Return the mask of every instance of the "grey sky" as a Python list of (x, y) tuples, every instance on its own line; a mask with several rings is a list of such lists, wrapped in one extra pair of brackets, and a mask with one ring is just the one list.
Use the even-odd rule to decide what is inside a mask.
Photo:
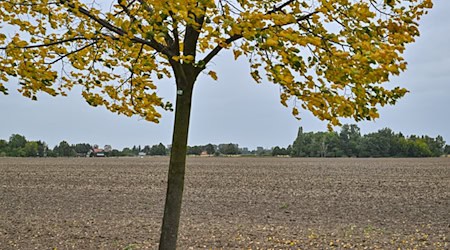
[[(305, 131), (326, 130), (326, 124), (304, 111), (300, 122), (291, 115), (291, 110), (283, 107), (279, 101), (279, 88), (271, 83), (256, 84), (249, 76), (249, 67), (245, 58), (234, 61), (231, 51), (218, 55), (210, 67), (218, 73), (219, 81), (214, 81), (204, 75), (200, 77), (195, 89), (189, 143), (191, 145), (232, 142), (250, 148), (258, 146), (287, 146), (294, 140), (299, 126), (303, 126)], [(39, 101), (35, 102), (22, 97), (15, 91), (16, 83), (12, 83), (7, 86), (10, 90), (10, 96), (0, 95), (0, 138), (6, 139), (13, 133), (23, 134), (30, 140), (45, 140), (51, 147), (63, 140), (73, 143), (85, 142), (102, 145), (110, 144), (115, 148), (136, 145), (152, 145), (160, 142), (170, 145), (172, 132), (173, 112), (165, 112), (160, 124), (153, 124), (135, 117), (118, 116), (102, 108), (90, 107), (82, 98), (79, 90), (72, 91), (68, 97), (51, 97), (41, 94)], [(384, 127), (389, 127), (406, 135), (413, 134), (442, 135), (450, 145), (450, 17), (450, 0), (436, 0), (430, 13), (421, 20), (421, 35), (414, 44), (408, 46), (405, 56), (409, 64), (408, 70), (399, 77), (392, 80), (393, 83), (399, 83), (409, 89), (410, 93), (395, 105), (386, 107), (381, 110), (381, 118), (373, 122), (363, 122), (358, 124), (363, 133), (373, 132)], [(159, 94), (167, 100), (174, 101), (174, 84), (167, 80), (158, 83)]]

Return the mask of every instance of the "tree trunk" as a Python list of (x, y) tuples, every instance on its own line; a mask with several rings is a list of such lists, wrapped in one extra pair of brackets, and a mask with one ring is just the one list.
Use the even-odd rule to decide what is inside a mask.
[(181, 209), (184, 184), (187, 144), (192, 97), (193, 85), (190, 85), (182, 90), (178, 90), (176, 99), (175, 118), (169, 168), (167, 189), (162, 227), (159, 248), (161, 250), (175, 250), (176, 247)]

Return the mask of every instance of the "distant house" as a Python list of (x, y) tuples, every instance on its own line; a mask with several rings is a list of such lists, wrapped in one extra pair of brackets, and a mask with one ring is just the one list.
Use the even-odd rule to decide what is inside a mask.
[(105, 150), (102, 149), (97, 146), (99, 145), (94, 145), (92, 149), (88, 153), (90, 157), (103, 157), (107, 156), (105, 154)]

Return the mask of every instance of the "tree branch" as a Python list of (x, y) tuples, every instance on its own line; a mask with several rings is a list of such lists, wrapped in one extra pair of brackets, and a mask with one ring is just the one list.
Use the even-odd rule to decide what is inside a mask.
[(118, 3), (118, 5), (122, 8), (123, 12), (125, 12), (130, 19), (132, 24), (135, 20), (137, 20), (135, 16), (132, 15), (128, 7), (132, 5), (135, 1), (136, 0), (134, 0), (127, 5), (125, 5), (119, 0)]
[[(70, 8), (78, 12), (79, 12), (97, 23), (120, 36), (125, 36), (128, 34), (124, 30), (113, 25), (107, 21), (96, 16), (86, 9), (82, 7), (78, 7), (78, 8), (73, 4), (67, 2), (67, 0), (60, 0), (61, 3), (66, 5)], [(175, 55), (165, 46), (161, 44), (154, 40), (149, 41), (138, 37), (134, 37), (130, 39), (131, 41), (147, 45), (159, 52), (164, 54), (169, 57), (171, 57)]]
[[(205, 68), (206, 64), (210, 62), (212, 58), (218, 54), (223, 48), (220, 44), (219, 44), (206, 56), (205, 57), (202, 61), (204, 62), (204, 66), (199, 70), (203, 70)], [(229, 44), (243, 37), (242, 35), (233, 35), (233, 36), (225, 40), (224, 43)]]
[[(0, 0), (0, 2), (8, 3), (12, 5), (25, 6), (37, 6), (42, 4), (32, 3), (19, 3), (11, 1)], [(53, 2), (49, 1), (48, 3), (47, 1), (47, 5), (54, 4), (58, 4), (58, 2)]]
[(372, 7), (380, 13), (383, 14), (387, 16), (394, 17), (395, 17), (399, 15), (395, 15), (391, 13), (388, 13), (384, 11), (380, 10), (380, 8), (376, 6), (376, 4), (377, 2), (373, 0), (370, 0), (370, 3)]
[[(43, 47), (46, 47), (61, 44), (66, 42), (70, 42), (80, 40), (95, 40), (95, 38), (93, 39), (88, 39), (84, 37), (75, 37), (73, 38), (72, 38), (56, 41), (44, 44), (29, 45), (27, 46), (19, 47), (15, 47), (13, 48), (27, 49)], [(5, 47), (0, 47), (0, 50), (5, 50), (9, 47), (7, 46)]]
[(174, 52), (178, 55), (180, 54), (180, 41), (178, 29), (178, 23), (177, 23), (175, 18), (173, 18), (173, 28), (172, 32), (174, 40), (173, 48)]
[(65, 58), (66, 57), (78, 52), (79, 52), (87, 48), (93, 46), (91, 45), (95, 45), (98, 41), (94, 41), (96, 42), (93, 42), (82, 47), (76, 50), (70, 52), (61, 56), (57, 59), (51, 62), (45, 64), (51, 65)]
[(294, 2), (296, 0), (288, 0), (288, 1), (284, 3), (277, 7), (274, 7), (274, 9), (266, 13), (268, 14), (272, 14), (276, 12), (280, 11), (285, 7), (290, 4)]
[(135, 65), (138, 61), (139, 60), (141, 55), (143, 51), (144, 44), (142, 44), (139, 51), (137, 56), (134, 62), (131, 66), (131, 74), (129, 79), (130, 81), (130, 99), (133, 106), (135, 106), (134, 98), (132, 92), (133, 94), (133, 84), (134, 70)]
[[(198, 16), (191, 12), (188, 13), (188, 17), (190, 15), (195, 15), (195, 24), (191, 25), (187, 25), (184, 38), (184, 47), (183, 54), (186, 55), (191, 55), (195, 57), (196, 53), (196, 49), (198, 38), (200, 34), (200, 31), (203, 25), (204, 21), (205, 18), (204, 13), (206, 13), (206, 7), (202, 6), (201, 8), (202, 12), (203, 13)], [(198, 4), (197, 2), (197, 7), (199, 7)], [(194, 27), (197, 26), (198, 24), (198, 27)]]

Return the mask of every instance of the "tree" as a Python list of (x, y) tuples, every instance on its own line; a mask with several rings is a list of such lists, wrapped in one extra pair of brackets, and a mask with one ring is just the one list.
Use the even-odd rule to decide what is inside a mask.
[(304, 150), (303, 150), (305, 146), (304, 147), (305, 141), (304, 143), (303, 128), (301, 127), (300, 126), (296, 138), (292, 146), (291, 155), (292, 156), (297, 157), (304, 156)]
[(7, 156), (8, 150), (8, 142), (6, 140), (0, 139), (0, 157), (2, 157)]
[(341, 149), (343, 150), (343, 154), (349, 157), (354, 157), (358, 156), (358, 150), (359, 152), (358, 146), (360, 138), (361, 138), (360, 129), (357, 125), (353, 124), (349, 125), (345, 123), (342, 127), (339, 135), (341, 143)]
[(76, 155), (76, 152), (73, 146), (69, 145), (69, 143), (65, 141), (61, 141), (58, 146), (55, 146), (54, 150), (53, 148), (53, 153), (60, 157), (72, 157)]
[(230, 155), (236, 155), (240, 153), (238, 144), (229, 143), (227, 144), (221, 144), (218, 146), (218, 150), (221, 154)]
[(280, 147), (278, 146), (276, 146), (272, 148), (272, 156), (275, 156), (282, 155), (282, 151)]
[(432, 152), (429, 148), (428, 145), (425, 140), (416, 138), (418, 139), (410, 139), (408, 142), (409, 145), (408, 150), (408, 156), (411, 157), (428, 157), (432, 156)]
[(208, 155), (214, 155), (216, 151), (215, 148), (215, 146), (209, 143), (210, 144), (208, 144), (204, 146), (204, 150), (206, 151)]
[(341, 152), (340, 145), (339, 136), (336, 132), (332, 132), (328, 131), (328, 132), (323, 133), (321, 143), (322, 141), (322, 153), (321, 157), (334, 157), (341, 156)]
[(13, 149), (23, 148), (25, 145), (27, 141), (25, 137), (21, 135), (17, 134), (14, 134), (10, 136), (8, 145), (9, 145), (10, 148)]
[(48, 149), (48, 145), (44, 142), (39, 140), (38, 142), (37, 140), (38, 148), (38, 156), (41, 157), (46, 157), (47, 155)]
[(157, 95), (154, 79), (175, 77), (176, 90), (175, 118), (164, 215), (160, 245), (160, 249), (175, 249), (182, 201), (188, 133), (193, 90), (199, 74), (205, 71), (215, 80), (218, 74), (208, 69), (212, 60), (224, 49), (233, 49), (235, 59), (242, 55), (249, 57), (252, 77), (259, 83), (262, 79), (260, 71), (265, 70), (268, 80), (280, 85), (281, 103), (287, 107), (289, 100), (298, 99), (300, 107), (292, 106), (292, 113), (299, 118), (299, 107), (310, 111), (320, 119), (329, 121), (329, 126), (340, 124), (339, 117), (351, 117), (358, 120), (378, 118), (378, 105), (393, 104), (408, 91), (399, 87), (388, 89), (380, 85), (406, 69), (406, 63), (400, 55), (419, 33), (417, 20), (432, 6), (431, 0), (401, 0), (330, 1), (318, 0), (308, 1), (282, 0), (276, 1), (244, 0), (235, 2), (207, 0), (136, 0), (103, 1), (97, 6), (82, 0), (20, 1), (0, 1), (0, 22), (4, 28), (0, 31), (0, 49), (4, 52), (0, 59), (0, 92), (8, 93), (7, 82), (19, 78), (21, 94), (36, 101), (38, 90), (56, 96), (78, 85), (83, 87), (82, 95), (91, 106), (105, 106), (110, 111), (129, 116), (138, 115), (149, 121), (159, 122), (160, 110), (171, 110), (173, 105)]
[(16, 157), (21, 157), (25, 156), (24, 148), (27, 142), (26, 138), (23, 136), (18, 134), (14, 134), (10, 136), (8, 146), (9, 149), (7, 153), (9, 156)]
[(277, 156), (281, 155), (284, 156), (289, 155), (289, 153), (288, 149), (284, 148), (280, 148), (279, 146), (274, 146), (276, 147), (272, 148), (272, 153), (271, 151), (272, 156)]
[(203, 150), (204, 149), (200, 146), (188, 146), (187, 150), (187, 154), (190, 155), (201, 155), (201, 154)]
[(137, 156), (139, 153), (140, 151), (141, 153), (141, 148), (140, 144), (139, 146), (135, 146), (135, 144), (132, 149), (131, 148), (132, 154), (133, 156)]
[(432, 138), (428, 136), (424, 136), (423, 140), (424, 139), (432, 153), (432, 156), (437, 157), (438, 157), (444, 154), (445, 146), (446, 144), (442, 136), (438, 135), (436, 138)]
[(167, 150), (165, 146), (161, 143), (157, 144), (159, 145), (153, 145), (150, 150), (150, 155), (156, 155), (163, 156), (167, 154)]
[(121, 155), (122, 156), (136, 156), (136, 153), (131, 149), (127, 147), (123, 148)]
[(444, 152), (447, 156), (450, 154), (450, 145), (445, 145)]
[(149, 145), (145, 145), (143, 149), (142, 148), (142, 153), (143, 151), (146, 155), (150, 155), (150, 151), (151, 147)]
[(24, 151), (25, 155), (23, 156), (30, 157), (34, 157), (38, 156), (38, 143), (34, 141), (29, 141), (31, 142), (26, 142), (25, 146), (24, 147)]
[(110, 156), (114, 157), (123, 156), (123, 155), (119, 150), (115, 149), (113, 149), (110, 154)]
[(82, 155), (86, 156), (92, 149), (92, 146), (90, 144), (86, 143), (77, 143), (79, 144), (75, 144), (74, 149), (76, 153)]

